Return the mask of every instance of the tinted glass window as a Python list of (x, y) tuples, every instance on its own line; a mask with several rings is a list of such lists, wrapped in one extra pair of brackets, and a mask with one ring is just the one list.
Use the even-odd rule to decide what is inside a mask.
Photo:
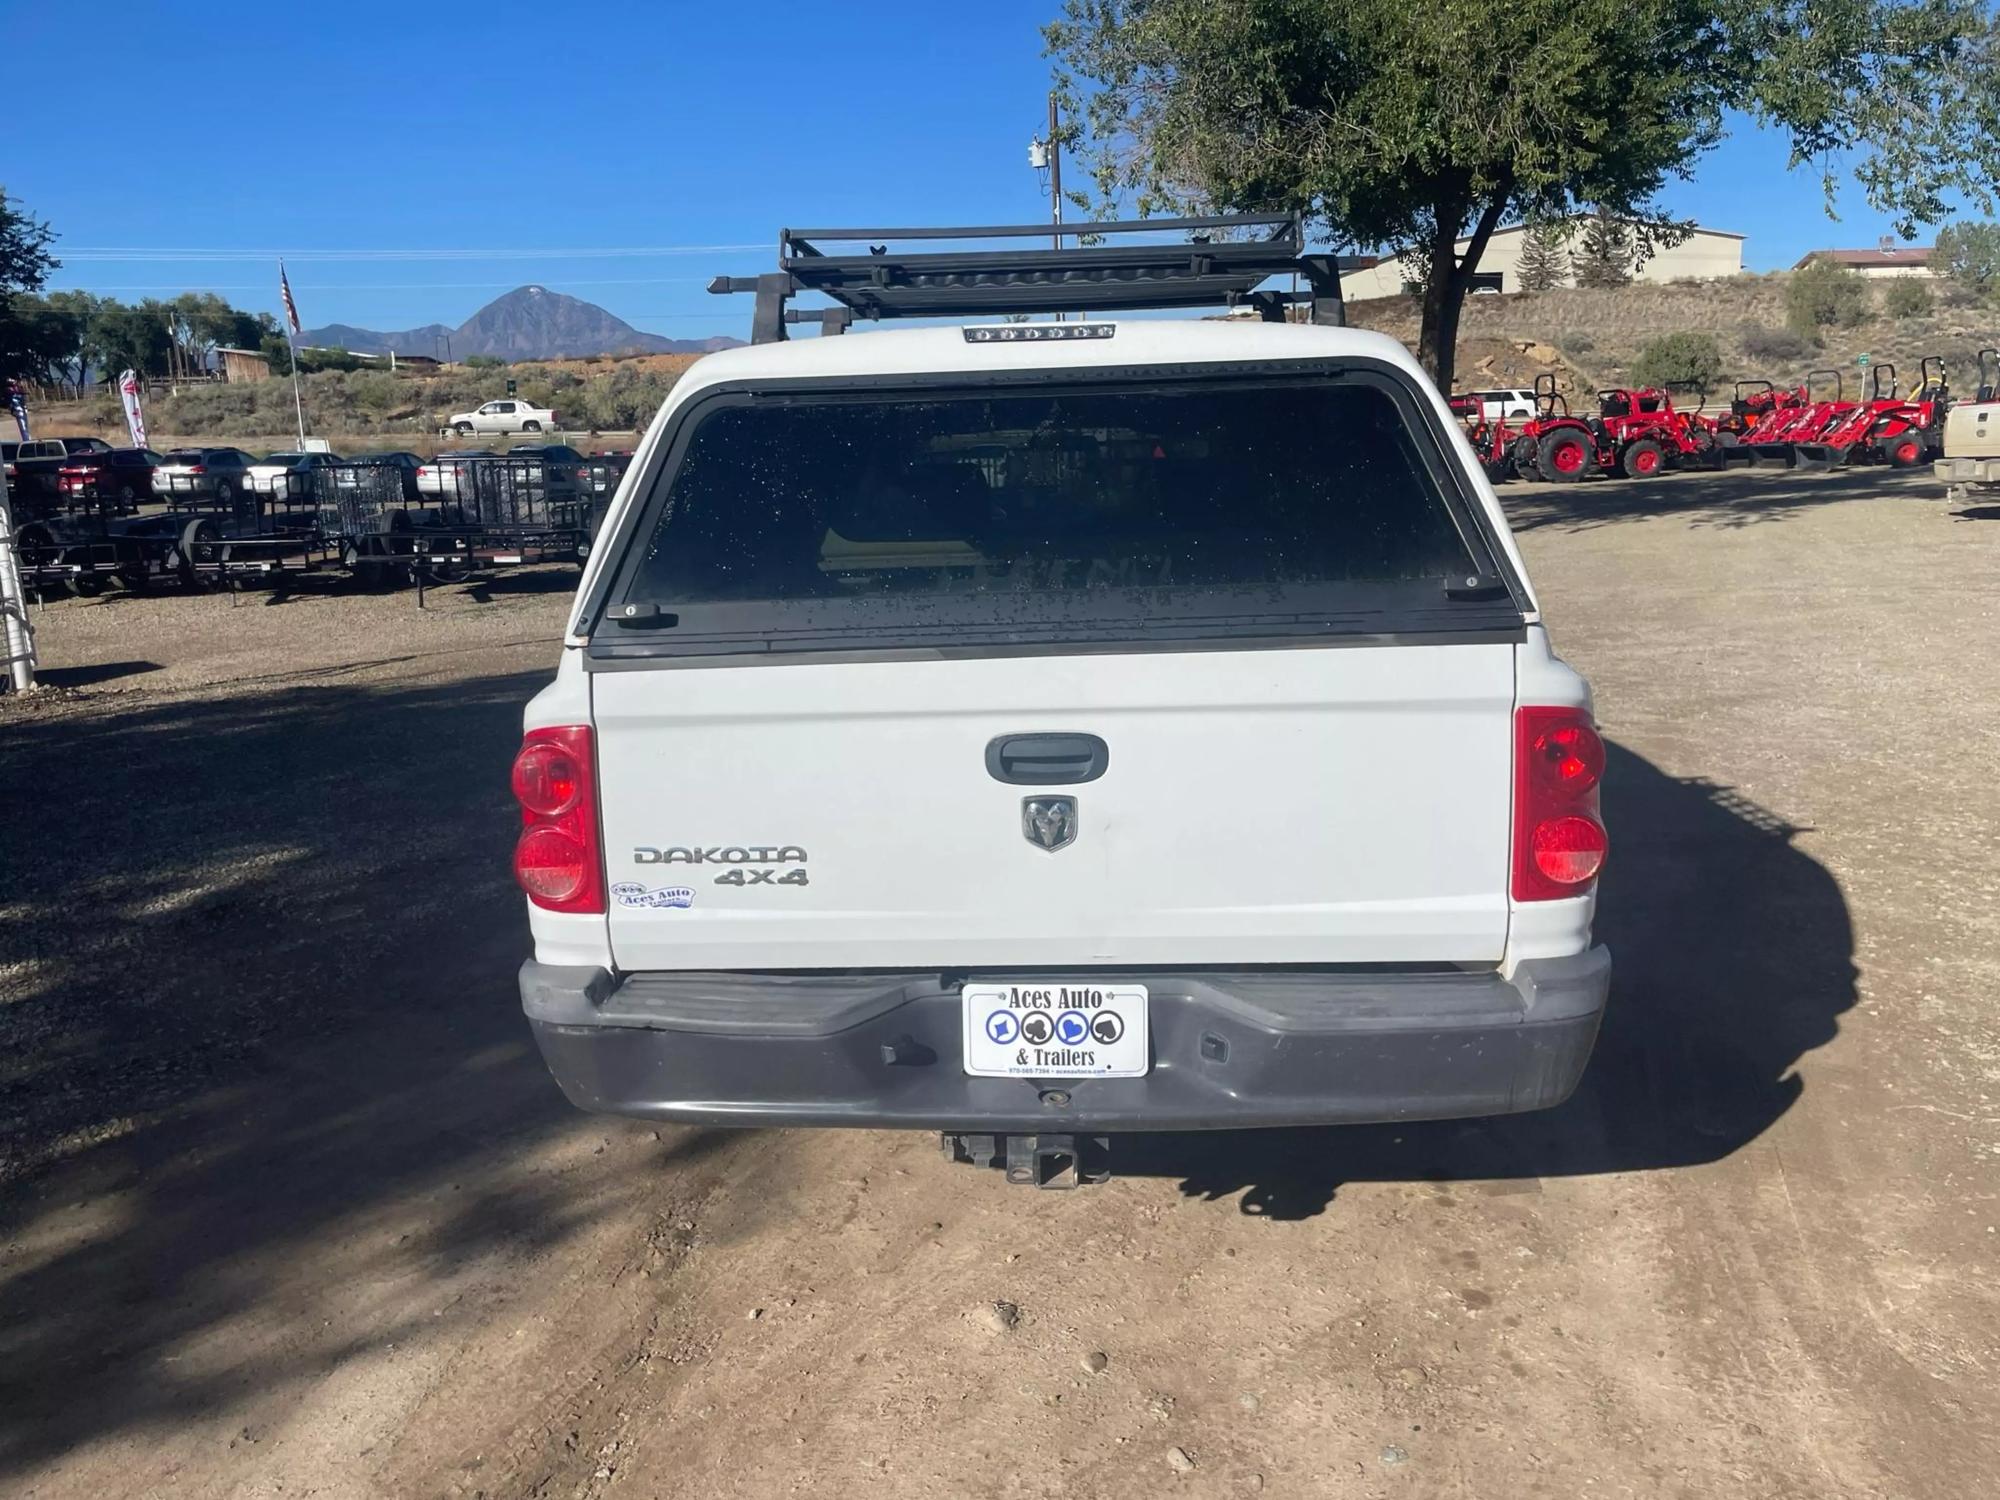
[[(803, 617), (819, 629), (913, 626), (912, 604), (931, 627), (956, 620), (1066, 629), (1095, 611), (1285, 617), (1357, 606), (1356, 588), (1440, 599), (1439, 580), (1479, 570), (1395, 400), (1380, 384), (1321, 379), (1149, 388), (724, 404), (699, 419), (677, 467), (663, 476), (652, 500), (653, 521), (620, 603), (676, 608), (690, 635), (708, 626), (734, 631), (759, 618), (788, 633)], [(770, 604), (764, 617), (732, 606)], [(700, 606), (731, 606), (705, 620)]]

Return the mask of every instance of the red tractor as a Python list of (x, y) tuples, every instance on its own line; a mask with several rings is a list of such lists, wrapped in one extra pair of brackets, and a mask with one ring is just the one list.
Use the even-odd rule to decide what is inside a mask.
[(1950, 393), (1942, 359), (1934, 356), (1920, 360), (1920, 385), (1906, 399), (1898, 394), (1895, 365), (1885, 362), (1872, 367), (1870, 397), (1853, 411), (1830, 425), (1817, 440), (1799, 442), (1796, 452), (1801, 467), (1828, 468), (1851, 462), (1880, 462), (1896, 468), (1912, 468), (1941, 455), (1943, 417), (1950, 404)]
[(1793, 467), (1797, 462), (1797, 444), (1816, 441), (1835, 423), (1843, 419), (1859, 404), (1845, 400), (1842, 374), (1836, 370), (1810, 370), (1800, 388), (1786, 395), (1797, 399), (1770, 405), (1744, 434), (1735, 452), (1748, 456), (1754, 464)]
[(1514, 437), (1510, 450), (1517, 471), (1525, 477), (1538, 477), (1554, 482), (1571, 482), (1598, 473), (1648, 478), (1671, 466), (1721, 467), (1723, 448), (1712, 427), (1697, 417), (1677, 411), (1664, 391), (1611, 389), (1597, 392), (1599, 415), (1586, 419), (1571, 415), (1550, 374), (1536, 380), (1538, 415)]
[(1806, 403), (1806, 391), (1803, 386), (1787, 390), (1776, 387), (1769, 380), (1737, 380), (1728, 412), (1716, 419), (1715, 428), (1719, 434), (1727, 434), (1740, 441), (1771, 413), (1796, 409)]

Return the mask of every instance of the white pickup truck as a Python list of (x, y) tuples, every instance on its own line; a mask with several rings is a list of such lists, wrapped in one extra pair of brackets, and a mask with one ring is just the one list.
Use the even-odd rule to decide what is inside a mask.
[(459, 435), (521, 433), (552, 431), (558, 426), (555, 410), (538, 407), (527, 401), (509, 398), (487, 402), (475, 410), (453, 415), (448, 425)]
[(1006, 1140), (1082, 1139), (1093, 1133), (1478, 1116), (1554, 1106), (1579, 1082), (1606, 1002), (1610, 958), (1591, 938), (1595, 883), (1607, 849), (1598, 796), (1606, 761), (1585, 682), (1557, 657), (1502, 513), (1443, 401), (1401, 345), (1369, 332), (1281, 323), (1136, 319), (1059, 340), (957, 326), (767, 343), (707, 356), (682, 377), (635, 455), (584, 575), (553, 682), (530, 703), (512, 780), (523, 819), (515, 859), (535, 945), (520, 982), (526, 1012), (555, 1079), (584, 1108), (680, 1122), (936, 1128), (984, 1161)]

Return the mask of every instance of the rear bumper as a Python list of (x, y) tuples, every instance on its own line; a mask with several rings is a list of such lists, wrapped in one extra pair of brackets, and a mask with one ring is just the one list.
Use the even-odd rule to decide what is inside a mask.
[(1153, 1067), (1145, 1078), (1024, 1080), (971, 1077), (962, 1072), (959, 978), (928, 974), (818, 975), (657, 973), (615, 976), (602, 969), (524, 964), (520, 979), (525, 1010), (550, 1070), (570, 1100), (582, 1109), (665, 1120), (729, 1125), (890, 1127), (1007, 1132), (1186, 1130), (1452, 1118), (1520, 1112), (1558, 1105), (1575, 1089), (1591, 1051), (1609, 989), (1610, 955), (1600, 948), (1571, 957), (1523, 962), (1511, 982), (1493, 974), (1412, 974), (1297, 970), (1087, 976), (1100, 981), (1124, 977), (1150, 986)]

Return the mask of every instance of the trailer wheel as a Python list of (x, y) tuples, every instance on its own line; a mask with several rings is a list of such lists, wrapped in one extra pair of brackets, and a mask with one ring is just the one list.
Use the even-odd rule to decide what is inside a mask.
[(40, 555), (53, 547), (53, 535), (45, 526), (35, 523), (30, 523), (17, 528), (14, 538), (15, 547), (22, 560), (33, 566), (42, 560)]
[(177, 550), (179, 575), (183, 586), (197, 591), (211, 587), (211, 580), (197, 570), (196, 563), (212, 563), (215, 559), (217, 528), (212, 520), (197, 518), (188, 522), (181, 533)]
[(1905, 469), (1917, 467), (1922, 461), (1924, 454), (1924, 443), (1915, 433), (1904, 433), (1884, 440), (1879, 446), (1879, 451), (1884, 462), (1894, 468)]
[(1551, 482), (1573, 482), (1586, 478), (1597, 470), (1596, 460), (1585, 434), (1571, 429), (1561, 429), (1544, 436), (1539, 443), (1537, 457), (1540, 476)]
[(1663, 448), (1657, 441), (1650, 439), (1640, 439), (1628, 445), (1621, 456), (1621, 466), (1626, 477), (1647, 478), (1657, 476), (1665, 468), (1665, 457)]

